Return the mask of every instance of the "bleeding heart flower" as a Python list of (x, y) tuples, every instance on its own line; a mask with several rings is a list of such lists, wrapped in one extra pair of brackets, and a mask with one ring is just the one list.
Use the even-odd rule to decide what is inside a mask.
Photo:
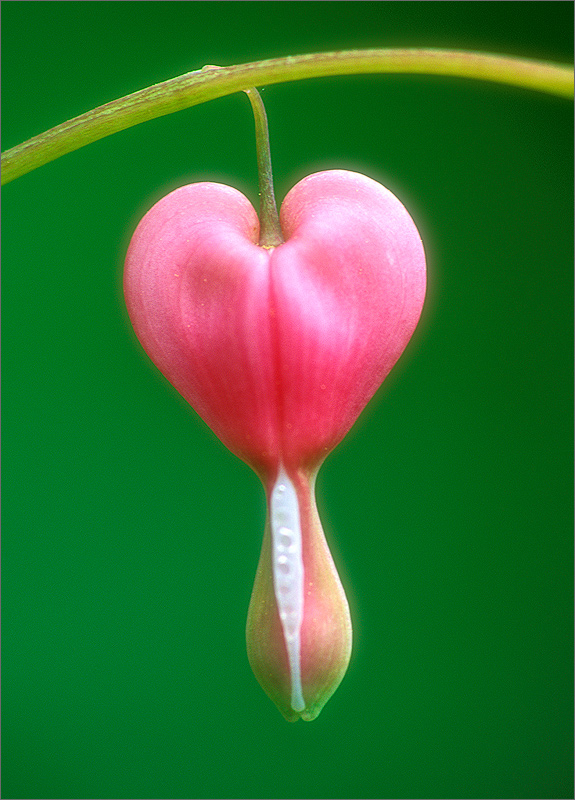
[(249, 464), (262, 480), (268, 501), (266, 530), (248, 617), (247, 634), (248, 656), (257, 679), (288, 720), (315, 718), (344, 676), (351, 652), (351, 625), (347, 602), (323, 534), (314, 499), (314, 481), (323, 459), (342, 439), (402, 353), (418, 322), (425, 295), (425, 256), (418, 232), (406, 209), (387, 189), (365, 176), (347, 171), (326, 171), (307, 176), (287, 194), (279, 217), (284, 242), (274, 247), (259, 246), (260, 220), (248, 200), (235, 189), (210, 182), (184, 186), (160, 200), (144, 217), (133, 236), (126, 259), (125, 294), (129, 314), (139, 340), (155, 364), (233, 453)]

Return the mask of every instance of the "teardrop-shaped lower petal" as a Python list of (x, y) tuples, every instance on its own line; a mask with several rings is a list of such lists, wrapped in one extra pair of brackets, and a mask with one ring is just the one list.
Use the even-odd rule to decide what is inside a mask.
[[(288, 721), (314, 720), (338, 686), (346, 671), (351, 654), (352, 632), (348, 603), (323, 532), (314, 497), (314, 477), (302, 471), (288, 474), (281, 467), (274, 482), (267, 487), (268, 513), (261, 554), (248, 614), (247, 629), (247, 647), (250, 664), (262, 687)], [(289, 612), (295, 609), (292, 620), (297, 619), (297, 568), (286, 574), (287, 581), (277, 580), (277, 572), (281, 565), (281, 549), (273, 541), (285, 536), (284, 545), (289, 548), (294, 539), (280, 529), (285, 526), (292, 534), (299, 524), (300, 546), (292, 549), (296, 552), (301, 549), (302, 581), (302, 605), (296, 641), (289, 637), (295, 629), (289, 625)], [(274, 498), (283, 488), (286, 494), (295, 495), (297, 504), (297, 523), (293, 511), (278, 508)], [(289, 605), (287, 614), (282, 591), (285, 587)], [(294, 664), (295, 653), (299, 662)]]

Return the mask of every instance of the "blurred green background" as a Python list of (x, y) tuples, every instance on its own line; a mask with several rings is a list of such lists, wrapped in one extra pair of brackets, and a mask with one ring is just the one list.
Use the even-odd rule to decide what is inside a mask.
[[(356, 647), (347, 677), (315, 723), (288, 725), (255, 682), (245, 655), (244, 626), (265, 518), (264, 495), (257, 478), (226, 450), (144, 356), (129, 327), (121, 296), (122, 259), (135, 224), (152, 203), (177, 185), (208, 179), (229, 183), (257, 201), (253, 122), (247, 97), (237, 94), (147, 123), (86, 147), (17, 180), (3, 191), (4, 553), (3, 798), (572, 798), (572, 104), (567, 100), (486, 83), (422, 76), (358, 76), (304, 81), (265, 88), (278, 200), (303, 176), (319, 169), (349, 167), (379, 179), (405, 202), (421, 232), (428, 255), (429, 295), (421, 324), (408, 350), (352, 432), (323, 466), (317, 486), (323, 519), (352, 607)], [(573, 58), (571, 2), (82, 2), (5, 2), (3, 10), (3, 150), (106, 101), (209, 63), (232, 64), (297, 53), (376, 46), (466, 48), (567, 62)]]

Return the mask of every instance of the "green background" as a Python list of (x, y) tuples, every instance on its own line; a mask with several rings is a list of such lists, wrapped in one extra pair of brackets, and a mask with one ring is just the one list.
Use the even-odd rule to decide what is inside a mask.
[[(128, 325), (121, 294), (122, 259), (135, 224), (152, 203), (177, 185), (206, 179), (229, 183), (257, 201), (253, 122), (247, 97), (237, 94), (132, 128), (62, 158), (6, 186), (3, 194), (4, 488), (4, 798), (572, 798), (572, 105), (567, 100), (486, 83), (422, 76), (358, 76), (297, 82), (265, 88), (278, 199), (309, 172), (337, 167), (356, 169), (382, 181), (405, 202), (422, 234), (428, 256), (429, 293), (421, 324), (407, 351), (354, 429), (323, 466), (318, 484), (320, 509), (352, 607), (356, 645), (347, 677), (315, 723), (288, 725), (263, 693), (246, 663), (244, 626), (265, 516), (264, 494), (254, 474), (227, 451), (145, 358)], [(568, 62), (572, 61), (572, 2), (68, 3), (4, 2), (3, 9), (3, 150), (104, 102), (208, 63), (231, 64), (297, 53), (376, 46), (467, 48)]]

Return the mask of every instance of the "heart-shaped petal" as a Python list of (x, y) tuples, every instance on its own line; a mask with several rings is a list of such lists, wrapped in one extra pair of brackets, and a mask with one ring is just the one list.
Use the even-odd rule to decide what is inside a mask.
[(259, 474), (274, 474), (280, 461), (288, 467), (315, 467), (344, 436), (403, 351), (419, 319), (425, 292), (425, 262), (422, 244), (414, 224), (404, 207), (388, 190), (367, 177), (343, 170), (313, 174), (296, 185), (285, 198), (280, 217), (286, 243), (268, 250), (258, 246), (259, 220), (248, 200), (236, 190), (219, 184), (201, 183), (180, 188), (158, 202), (142, 220), (133, 236), (126, 259), (125, 294), (130, 316), (140, 342), (161, 371), (234, 453), (249, 463)]

